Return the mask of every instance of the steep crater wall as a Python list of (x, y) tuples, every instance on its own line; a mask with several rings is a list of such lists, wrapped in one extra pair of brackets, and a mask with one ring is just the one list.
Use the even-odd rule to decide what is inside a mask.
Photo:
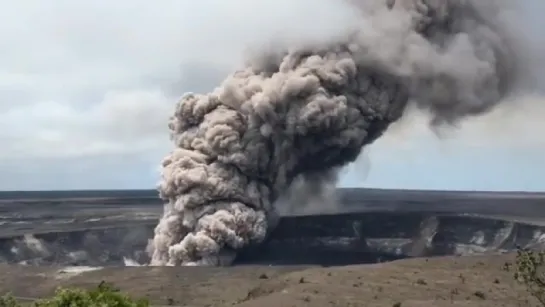
[[(535, 221), (510, 218), (462, 215), (428, 212), (366, 212), (368, 213), (282, 217), (277, 227), (264, 244), (247, 248), (237, 258), (235, 265), (256, 264), (304, 264), (337, 265), (375, 262), (410, 257), (499, 253), (515, 250), (517, 246), (541, 250), (545, 245), (545, 228)], [(24, 235), (0, 238), (0, 262), (34, 265), (84, 265), (88, 266), (135, 265), (146, 263), (150, 260), (145, 250), (149, 240), (153, 235), (155, 221), (142, 221), (92, 229), (82, 229), (36, 233), (29, 232)]]

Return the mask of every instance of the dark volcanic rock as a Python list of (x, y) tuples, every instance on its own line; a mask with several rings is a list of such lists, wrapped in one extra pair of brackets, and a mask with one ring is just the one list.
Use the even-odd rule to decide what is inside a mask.
[[(533, 248), (541, 248), (545, 228), (522, 223), (496, 219), (435, 213), (415, 213), (374, 212), (368, 213), (310, 216), (281, 217), (277, 227), (263, 244), (251, 247), (241, 253), (234, 264), (303, 264), (338, 265), (384, 261), (408, 257), (500, 253), (513, 250), (518, 246)], [(55, 264), (100, 266), (109, 265), (132, 265), (136, 263), (146, 263), (148, 259), (145, 249), (149, 238), (153, 237), (154, 222), (132, 223), (109, 228), (52, 232), (4, 238), (0, 240), (0, 262), (19, 263), (34, 265), (51, 265)]]

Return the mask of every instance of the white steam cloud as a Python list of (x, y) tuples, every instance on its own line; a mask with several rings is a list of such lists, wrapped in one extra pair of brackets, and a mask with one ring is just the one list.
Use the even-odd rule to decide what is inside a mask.
[(277, 210), (275, 206), (296, 179), (311, 183), (310, 194), (336, 179), (336, 170), (357, 158), (364, 146), (372, 143), (384, 133), (390, 124), (400, 119), (409, 103), (430, 112), (433, 126), (456, 123), (462, 119), (489, 111), (506, 97), (517, 84), (520, 69), (511, 18), (517, 12), (500, 1), (485, 0), (465, 1), (460, 0), (438, 1), (427, 0), (397, 1), (362, 0), (350, 2), (358, 16), (349, 27), (326, 39), (316, 39), (309, 42), (288, 42), (285, 46), (264, 52), (254, 52), (244, 68), (232, 74), (209, 94), (187, 94), (181, 99), (169, 124), (175, 148), (163, 161), (163, 172), (159, 190), (166, 204), (151, 247), (152, 265), (229, 265), (240, 248), (263, 241), (273, 227)]

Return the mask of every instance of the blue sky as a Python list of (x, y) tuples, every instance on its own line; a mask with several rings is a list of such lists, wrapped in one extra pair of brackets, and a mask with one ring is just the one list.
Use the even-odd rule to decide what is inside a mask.
[[(0, 139), (3, 145), (0, 151), (0, 190), (153, 188), (158, 179), (158, 166), (162, 157), (170, 148), (166, 123), (178, 97), (186, 91), (206, 91), (216, 86), (225, 75), (240, 64), (246, 52), (275, 44), (306, 39), (318, 39), (332, 35), (343, 29), (352, 13), (337, 0), (262, 0), (200, 1), (168, 0), (153, 2), (141, 0), (54, 2), (20, 0), (7, 3), (0, 12)], [(545, 88), (544, 59), (545, 35), (539, 34), (545, 25), (540, 16), (545, 9), (545, 1), (521, 0), (524, 17), (520, 19), (520, 28), (530, 39), (528, 61), (528, 90), (510, 100), (491, 114), (463, 123), (460, 128), (446, 132), (447, 136), (441, 140), (427, 128), (425, 115), (413, 112), (389, 131), (385, 137), (374, 144), (341, 175), (340, 185), (394, 188), (478, 190), (512, 190), (545, 191), (545, 99), (541, 92)]]

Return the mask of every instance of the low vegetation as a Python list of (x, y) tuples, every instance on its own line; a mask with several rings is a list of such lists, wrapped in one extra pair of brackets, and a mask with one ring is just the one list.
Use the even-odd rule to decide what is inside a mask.
[(5, 295), (0, 298), (0, 307), (22, 307), (26, 306), (43, 307), (149, 307), (149, 301), (142, 299), (136, 300), (122, 293), (111, 285), (103, 282), (95, 288), (91, 290), (75, 289), (58, 289), (53, 297), (48, 299), (38, 300), (31, 302), (22, 302), (10, 294)]
[[(529, 293), (537, 299), (543, 307), (545, 304), (545, 251), (538, 252), (525, 249), (519, 249), (517, 253), (516, 260), (514, 264), (514, 277), (517, 281), (525, 286)], [(510, 269), (509, 264), (506, 268)]]
[[(31, 302), (17, 299), (21, 299), (8, 294), (0, 297), (0, 307), (23, 307), (27, 306), (42, 307), (149, 307), (150, 305), (146, 299), (134, 299), (123, 293), (108, 283), (102, 282), (95, 288), (91, 290), (64, 288), (58, 289), (52, 298), (36, 300)], [(515, 263), (506, 263), (504, 269), (508, 271), (513, 272), (513, 276), (517, 282), (525, 286), (529, 294), (533, 296), (539, 301), (541, 306), (545, 307), (545, 252), (538, 252), (525, 249), (518, 249)], [(475, 295), (485, 300), (485, 293), (477, 291)], [(416, 282), (420, 284), (425, 284), (424, 280)]]

